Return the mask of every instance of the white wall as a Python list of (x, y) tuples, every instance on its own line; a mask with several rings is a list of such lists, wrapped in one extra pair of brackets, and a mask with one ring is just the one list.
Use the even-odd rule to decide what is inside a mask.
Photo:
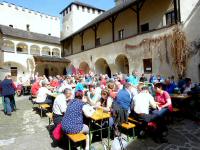
[[(80, 5), (78, 10), (77, 7), (77, 6), (73, 4), (72, 7), (71, 12), (69, 12), (63, 16), (63, 19), (62, 24), (63, 22), (62, 29), (62, 35), (61, 33), (62, 37), (60, 38), (62, 38), (66, 37), (79, 29), (94, 19), (102, 13), (99, 14), (97, 10), (96, 9), (94, 15), (91, 8), (89, 13), (87, 9), (85, 6), (84, 11), (83, 11), (81, 6)], [(64, 11), (63, 13), (65, 13)]]
[(200, 27), (199, 29), (200, 21), (200, 2), (198, 2), (195, 8), (195, 9), (187, 20), (183, 25), (183, 29), (186, 34), (187, 40), (190, 47), (190, 51), (196, 52), (198, 53), (193, 53), (196, 55), (193, 55), (189, 58), (188, 63), (188, 68), (186, 73), (187, 73), (186, 75), (191, 78), (195, 82), (199, 82), (200, 80), (200, 49), (198, 49), (192, 45), (191, 44), (192, 42), (196, 42), (200, 44)]
[(57, 17), (50, 16), (46, 14), (44, 14), (34, 11), (11, 4), (5, 2), (1, 3), (0, 4), (0, 24), (8, 26), (12, 24), (14, 28), (22, 29), (23, 30), (27, 30), (26, 25), (29, 24), (30, 26), (30, 31), (33, 32), (44, 34), (48, 35), (49, 33), (53, 36), (60, 37), (60, 19)]
[(188, 18), (191, 13), (191, 12), (194, 8), (198, 2), (200, 0), (180, 0), (180, 4), (181, 16), (181, 21), (184, 22), (185, 22), (187, 18)]

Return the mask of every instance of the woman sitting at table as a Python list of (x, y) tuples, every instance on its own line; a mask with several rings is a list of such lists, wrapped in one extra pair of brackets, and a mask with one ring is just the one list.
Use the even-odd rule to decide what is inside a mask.
[(68, 105), (66, 111), (66, 112), (62, 120), (61, 125), (62, 123), (62, 128), (65, 134), (73, 134), (82, 133), (86, 134), (87, 138), (86, 141), (86, 148), (84, 149), (89, 149), (89, 137), (88, 132), (89, 134), (89, 130), (88, 126), (83, 123), (83, 107), (85, 103), (83, 101), (83, 92), (81, 91), (76, 91), (75, 95), (75, 99), (71, 100)]
[(156, 94), (155, 98), (158, 106), (158, 110), (153, 111), (154, 114), (158, 114), (161, 117), (165, 115), (170, 111), (170, 112), (174, 110), (173, 109), (171, 99), (169, 94), (167, 94), (169, 93), (165, 91), (161, 88), (163, 87), (162, 83), (156, 83), (154, 86), (154, 87)]
[[(103, 91), (102, 89), (101, 96), (99, 103), (98, 101), (95, 107), (98, 109), (100, 109), (104, 111), (105, 112), (111, 112), (111, 111), (113, 100), (109, 95), (109, 91), (108, 89), (104, 89)], [(113, 119), (114, 118), (110, 117), (109, 122), (109, 126), (112, 126), (114, 123)]]
[(99, 109), (103, 109), (103, 111), (108, 112), (112, 111), (111, 110), (113, 100), (109, 95), (109, 90), (108, 89), (104, 89), (103, 91), (102, 89), (101, 96), (99, 103), (98, 101), (95, 107)]

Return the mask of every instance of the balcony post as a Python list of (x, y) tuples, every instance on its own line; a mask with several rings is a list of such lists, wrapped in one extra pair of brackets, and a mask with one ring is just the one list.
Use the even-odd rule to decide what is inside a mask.
[(176, 25), (178, 22), (178, 17), (177, 4), (177, 0), (173, 0), (174, 7), (175, 21)]
[(137, 22), (137, 32), (139, 35), (140, 31), (140, 14), (139, 1), (137, 1), (136, 8)]
[(70, 43), (71, 41), (70, 45), (71, 43), (71, 56), (73, 53), (73, 37), (72, 35)]

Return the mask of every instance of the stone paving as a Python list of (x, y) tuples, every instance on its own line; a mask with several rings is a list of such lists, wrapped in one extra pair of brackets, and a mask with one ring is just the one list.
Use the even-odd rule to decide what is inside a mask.
[[(28, 96), (16, 97), (17, 108), (17, 112), (13, 112), (12, 116), (5, 116), (4, 113), (0, 111), (0, 150), (37, 150), (35, 149), (42, 150), (52, 150), (62, 149), (58, 147), (55, 148), (51, 147), (52, 138), (50, 138), (48, 130), (47, 131), (48, 119), (45, 117), (41, 118), (36, 112), (32, 110), (32, 103), (28, 100)], [(129, 150), (200, 150), (200, 124), (196, 122), (189, 120), (185, 119), (181, 121), (175, 121), (175, 123), (169, 126), (169, 134), (167, 137), (168, 143), (161, 144), (157, 144), (150, 138), (141, 139), (137, 139), (130, 143), (127, 148)], [(94, 150), (103, 150), (103, 145), (102, 147), (101, 142), (93, 143)], [(0, 110), (2, 109), (2, 105), (0, 102)]]

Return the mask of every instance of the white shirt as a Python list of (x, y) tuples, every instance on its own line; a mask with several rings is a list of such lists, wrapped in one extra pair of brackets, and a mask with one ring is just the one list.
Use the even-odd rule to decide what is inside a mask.
[(67, 107), (67, 103), (66, 96), (63, 94), (59, 94), (61, 95), (58, 95), (54, 101), (53, 108), (53, 113), (59, 115), (63, 115), (64, 112), (65, 114)]
[(138, 95), (134, 96), (133, 100), (134, 102), (134, 109), (135, 113), (140, 114), (149, 114), (149, 108), (150, 106), (154, 108), (156, 108), (156, 104), (153, 97), (149, 93), (145, 92), (140, 92)]
[(67, 88), (67, 89), (71, 89), (72, 91), (72, 89), (71, 85), (67, 84), (62, 84), (58, 91), (61, 93), (62, 92)]
[(50, 90), (49, 90), (45, 87), (40, 87), (38, 91), (36, 102), (39, 103), (41, 103), (45, 101), (47, 97), (47, 95), (51, 95), (52, 94)]

